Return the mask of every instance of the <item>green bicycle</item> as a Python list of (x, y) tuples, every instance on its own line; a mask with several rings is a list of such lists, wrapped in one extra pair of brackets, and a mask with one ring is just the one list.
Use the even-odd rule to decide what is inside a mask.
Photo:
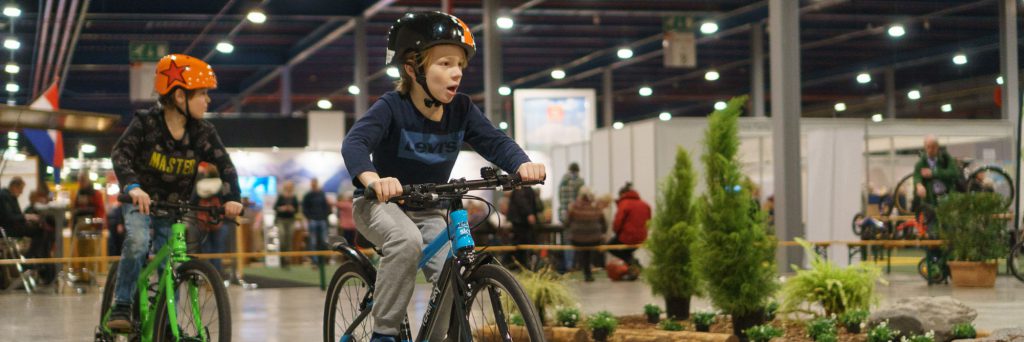
[[(136, 326), (129, 332), (115, 332), (106, 327), (112, 310), (118, 263), (114, 262), (107, 277), (101, 303), (101, 318), (95, 334), (95, 342), (131, 341), (149, 342), (178, 341), (231, 341), (231, 321), (230, 306), (224, 283), (218, 271), (208, 261), (195, 259), (187, 254), (186, 226), (182, 219), (190, 212), (205, 211), (217, 220), (223, 216), (223, 208), (194, 206), (182, 203), (152, 202), (151, 207), (155, 214), (175, 218), (168, 241), (144, 267), (140, 272), (132, 312), (132, 320)], [(123, 202), (130, 203), (130, 198), (118, 198)], [(159, 266), (161, 270), (173, 270), (173, 272), (156, 272)]]

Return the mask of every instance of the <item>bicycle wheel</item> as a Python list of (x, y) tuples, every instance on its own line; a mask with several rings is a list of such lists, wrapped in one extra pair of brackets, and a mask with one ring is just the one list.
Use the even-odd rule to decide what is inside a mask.
[(993, 192), (998, 194), (1004, 199), (1007, 209), (1011, 205), (1015, 196), (1015, 187), (1012, 179), (1005, 170), (997, 166), (983, 166), (972, 172), (968, 181), (968, 190), (972, 192)]
[(1013, 247), (1010, 254), (1009, 267), (1014, 276), (1020, 281), (1024, 282), (1024, 239), (1018, 236), (1018, 241)]
[(363, 316), (346, 341), (369, 341), (373, 332), (374, 320), (367, 307), (372, 298), (369, 298), (373, 281), (365, 269), (355, 262), (348, 261), (341, 264), (334, 274), (328, 288), (328, 294), (324, 308), (323, 338), (325, 342), (332, 342), (339, 341), (351, 325), (361, 316)]
[[(174, 279), (174, 293), (177, 305), (175, 309), (180, 335), (180, 341), (231, 341), (231, 319), (229, 299), (223, 282), (218, 271), (208, 262), (200, 260), (191, 260), (182, 264), (175, 270)], [(166, 297), (169, 293), (163, 293), (158, 298), (156, 307), (155, 332), (155, 341), (159, 342), (176, 340), (169, 328), (169, 321)], [(196, 317), (195, 312), (200, 314)]]
[(101, 330), (104, 324), (104, 319), (111, 306), (113, 305), (114, 295), (116, 284), (119, 263), (118, 261), (114, 261), (109, 268), (105, 283), (101, 301), (100, 320), (99, 325), (100, 323)]
[(937, 263), (938, 262), (933, 262), (929, 265), (927, 257), (923, 257), (918, 263), (917, 268), (919, 275), (930, 284), (934, 284), (941, 283), (945, 278), (945, 276)]
[(859, 237), (862, 237), (863, 230), (861, 225), (866, 216), (862, 213), (857, 212), (853, 218), (851, 223), (853, 234)]
[(893, 206), (897, 212), (898, 215), (913, 215), (915, 211), (912, 204), (915, 196), (913, 174), (906, 175), (897, 184), (893, 191)]
[(535, 309), (520, 285), (506, 269), (494, 264), (489, 264), (481, 266), (469, 276), (468, 281), (471, 291), (466, 307), (466, 321), (475, 341), (544, 341), (544, 335), (541, 320), (537, 315)]

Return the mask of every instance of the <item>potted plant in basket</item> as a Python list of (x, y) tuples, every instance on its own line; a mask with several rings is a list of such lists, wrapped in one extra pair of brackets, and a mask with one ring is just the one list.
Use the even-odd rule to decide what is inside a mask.
[(861, 331), (861, 324), (869, 317), (869, 312), (865, 310), (851, 310), (846, 312), (839, 316), (839, 319), (841, 323), (846, 329), (848, 333), (855, 334), (859, 334)]
[(937, 210), (939, 233), (939, 237), (945, 241), (945, 247), (950, 261), (948, 263), (954, 287), (994, 287), (997, 268), (997, 259), (1005, 257), (1008, 253), (1006, 219), (1002, 217), (1006, 210), (1006, 203), (999, 194), (986, 192), (973, 192), (971, 193), (951, 193), (940, 200)]
[(587, 321), (587, 326), (591, 331), (593, 340), (601, 342), (607, 341), (615, 330), (618, 324), (618, 320), (608, 311), (601, 311), (589, 317)]
[(648, 323), (654, 324), (658, 323), (660, 319), (660, 315), (662, 312), (661, 308), (654, 304), (646, 304), (644, 307), (644, 312)]
[(697, 312), (692, 315), (692, 320), (695, 326), (696, 331), (701, 332), (709, 332), (711, 326), (716, 320), (716, 313), (712, 312)]

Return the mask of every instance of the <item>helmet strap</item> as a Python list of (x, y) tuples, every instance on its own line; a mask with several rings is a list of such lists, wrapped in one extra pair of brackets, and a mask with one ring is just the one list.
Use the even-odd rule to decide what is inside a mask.
[(437, 106), (441, 106), (443, 103), (433, 96), (428, 86), (427, 82), (424, 68), (422, 67), (423, 63), (422, 56), (418, 51), (415, 58), (416, 62), (416, 66), (414, 68), (416, 74), (415, 78), (417, 83), (422, 87), (427, 96), (424, 100), (424, 104), (427, 108), (431, 108)]

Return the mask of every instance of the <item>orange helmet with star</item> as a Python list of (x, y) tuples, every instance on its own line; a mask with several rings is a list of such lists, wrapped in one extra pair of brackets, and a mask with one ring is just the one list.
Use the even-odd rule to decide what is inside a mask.
[(172, 54), (162, 57), (157, 65), (154, 86), (155, 91), (162, 96), (168, 94), (177, 87), (189, 90), (208, 88), (212, 89), (217, 87), (217, 80), (212, 68), (209, 64), (197, 58), (182, 54)]

